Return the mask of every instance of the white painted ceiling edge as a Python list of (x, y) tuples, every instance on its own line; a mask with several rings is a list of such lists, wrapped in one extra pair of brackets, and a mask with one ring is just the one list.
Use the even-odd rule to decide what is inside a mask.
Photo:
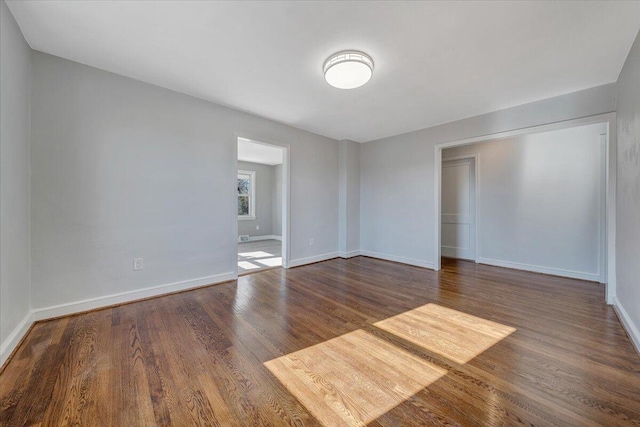
[(269, 146), (244, 138), (238, 137), (238, 160), (241, 161), (268, 165), (272, 166), (282, 164), (283, 162), (283, 151), (282, 149)]
[[(7, 1), (31, 48), (223, 105), (339, 140), (348, 139), (362, 143), (615, 82), (640, 26), (640, 1), (423, 2), (184, 2), (106, 1), (94, 2), (70, 1)], [(372, 56), (376, 66), (371, 81), (358, 89), (342, 90), (329, 86), (323, 78), (322, 65), (328, 56), (343, 49), (359, 49)]]

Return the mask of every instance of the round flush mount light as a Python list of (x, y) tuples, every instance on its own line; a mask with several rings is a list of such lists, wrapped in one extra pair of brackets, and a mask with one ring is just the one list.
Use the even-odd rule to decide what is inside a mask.
[(348, 50), (350, 51), (342, 51), (330, 56), (324, 63), (323, 68), (325, 79), (330, 85), (340, 89), (351, 89), (359, 87), (363, 85), (369, 81), (372, 75), (374, 66), (372, 58), (363, 52)]

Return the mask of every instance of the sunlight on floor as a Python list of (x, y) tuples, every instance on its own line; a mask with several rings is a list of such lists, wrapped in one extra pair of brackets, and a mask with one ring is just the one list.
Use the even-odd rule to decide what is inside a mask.
[(515, 331), (512, 327), (507, 326), (435, 304), (428, 304), (373, 324), (377, 327), (411, 342), (416, 345), (445, 357), (457, 363), (462, 364), (467, 362), (489, 348)]
[(268, 239), (264, 240), (257, 240), (246, 242), (238, 243), (238, 255), (237, 259), (238, 273), (255, 272), (270, 268), (279, 267), (283, 266), (282, 247), (282, 242), (276, 239)]
[[(325, 426), (345, 425), (354, 426), (364, 426), (397, 406), (447, 374), (447, 370), (361, 329), (263, 363), (273, 375)], [(435, 304), (428, 304), (378, 322), (374, 326), (403, 339), (425, 350), (446, 357), (451, 365), (464, 364), (514, 332), (514, 328)]]
[(282, 258), (280, 257), (273, 257), (275, 258), (270, 258), (258, 260), (256, 262), (270, 267), (279, 266), (283, 265), (282, 264)]
[(352, 426), (363, 426), (390, 410), (444, 375), (448, 372), (363, 330), (358, 330), (270, 361), (264, 364), (296, 398), (325, 426), (347, 425)]
[(238, 254), (239, 256), (247, 258), (256, 258), (273, 257), (274, 255), (275, 254), (265, 252), (263, 251), (255, 251), (253, 252), (243, 252)]
[(239, 267), (246, 270), (258, 269), (262, 267), (259, 266), (254, 264), (247, 261), (239, 261), (238, 264)]

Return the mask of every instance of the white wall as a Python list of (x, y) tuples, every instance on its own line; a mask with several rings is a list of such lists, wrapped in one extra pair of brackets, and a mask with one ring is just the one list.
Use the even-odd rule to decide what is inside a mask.
[(607, 133), (606, 124), (591, 125), (496, 140), (443, 150), (443, 158), (479, 153), (477, 193), (478, 260), (482, 262), (516, 266), (527, 269), (597, 281), (603, 268), (603, 243), (605, 191), (604, 186), (604, 153), (600, 135)]
[[(31, 169), (32, 173), (32, 304), (37, 308), (202, 277), (213, 278), (233, 272), (236, 256), (235, 143), (234, 131), (290, 145), (291, 177), (291, 260), (296, 262), (336, 255), (338, 246), (338, 143), (333, 140), (124, 77), (34, 51), (33, 60)], [(144, 257), (145, 270), (132, 272), (132, 257)]]
[[(256, 193), (255, 198), (255, 212), (256, 220), (238, 220), (238, 235), (260, 236), (273, 235), (273, 207), (272, 207), (275, 189), (274, 184), (274, 166), (247, 162), (238, 161), (238, 170), (246, 170), (256, 172), (255, 177), (255, 189)], [(259, 225), (259, 229), (255, 228)]]
[(616, 252), (617, 304), (630, 334), (634, 340), (636, 347), (640, 352), (640, 32), (632, 47), (618, 80), (617, 119), (618, 162), (617, 167)]
[(427, 267), (434, 267), (434, 226), (435, 217), (434, 194), (434, 144), (459, 140), (615, 111), (615, 83), (578, 92), (429, 128), (363, 144), (361, 148), (361, 198), (360, 202), (361, 252)]
[(27, 315), (30, 307), (30, 271), (29, 176), (29, 149), (31, 50), (25, 41), (19, 28), (4, 1), (0, 1), (0, 199), (0, 366), (20, 339), (25, 330), (19, 331), (21, 323)]
[(353, 141), (344, 140), (340, 142), (339, 181), (340, 188), (339, 193), (339, 208), (340, 212), (339, 235), (339, 250), (341, 256), (346, 257), (358, 255), (360, 247), (360, 148), (361, 144)]

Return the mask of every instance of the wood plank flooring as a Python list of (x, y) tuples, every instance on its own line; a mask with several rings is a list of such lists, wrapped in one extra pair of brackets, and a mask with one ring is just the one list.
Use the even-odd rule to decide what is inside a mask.
[(238, 270), (239, 274), (251, 273), (270, 268), (279, 267), (282, 265), (282, 242), (274, 239), (263, 240), (238, 243)]
[(237, 281), (36, 324), (0, 376), (0, 426), (44, 425), (121, 426), (254, 425), (366, 425), (375, 426), (446, 425), (485, 426), (518, 425), (594, 426), (640, 425), (640, 360), (611, 307), (604, 305), (604, 288), (598, 284), (445, 259), (440, 272), (362, 257), (337, 259), (289, 270), (277, 269), (242, 277)]

